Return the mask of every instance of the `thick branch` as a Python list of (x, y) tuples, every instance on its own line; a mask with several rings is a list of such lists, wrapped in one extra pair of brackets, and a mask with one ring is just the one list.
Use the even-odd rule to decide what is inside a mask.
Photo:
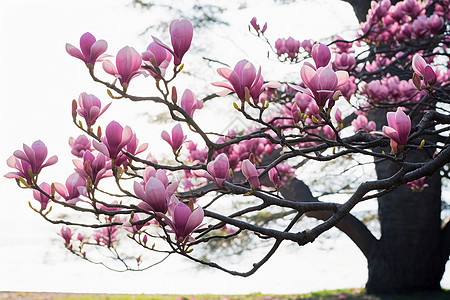
[[(369, 254), (373, 249), (377, 241), (377, 240), (363, 223), (351, 214), (348, 214), (335, 226), (352, 239), (352, 240), (359, 248), (367, 258)], [(313, 196), (308, 186), (298, 179), (294, 178), (289, 185), (286, 186), (281, 189), (281, 193), (284, 198), (300, 202), (319, 202), (319, 200)], [(312, 217), (324, 221), (328, 219), (332, 216), (332, 212), (326, 211), (313, 211), (305, 213), (308, 217)]]

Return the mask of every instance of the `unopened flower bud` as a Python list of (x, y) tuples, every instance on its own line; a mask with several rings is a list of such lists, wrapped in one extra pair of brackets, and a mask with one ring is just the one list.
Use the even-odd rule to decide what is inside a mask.
[(264, 33), (267, 29), (267, 21), (263, 26), (262, 30), (261, 28), (261, 33)]
[(77, 112), (77, 101), (74, 99), (73, 98), (72, 105), (72, 117), (74, 121), (76, 120)]
[(421, 90), (421, 81), (420, 76), (416, 73), (414, 73), (413, 76), (412, 80), (415, 87), (419, 90)]
[(172, 93), (171, 98), (173, 103), (176, 104), (177, 102), (177, 90), (175, 86), (173, 86), (172, 89)]
[(102, 131), (100, 126), (98, 126), (97, 131), (97, 137), (100, 138), (102, 137)]

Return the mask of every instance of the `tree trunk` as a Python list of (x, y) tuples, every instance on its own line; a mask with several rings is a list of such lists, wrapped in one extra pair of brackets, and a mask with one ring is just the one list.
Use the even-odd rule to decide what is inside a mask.
[[(368, 256), (369, 277), (366, 287), (368, 293), (405, 293), (428, 290), (439, 290), (441, 280), (448, 257), (443, 257), (442, 251), (441, 210), (441, 175), (437, 172), (432, 176), (426, 178), (426, 182), (429, 186), (421, 192), (413, 192), (405, 185), (379, 198), (378, 203), (379, 207), (378, 211), (381, 230), (381, 238)], [(379, 179), (383, 179), (391, 176), (400, 168), (388, 160), (376, 163), (376, 171)], [(427, 160), (432, 154), (423, 149), (411, 151), (408, 155), (408, 161), (418, 162)], [(375, 112), (375, 121), (380, 125), (385, 122), (385, 111), (380, 109)], [(391, 149), (382, 149), (387, 152)]]
[[(413, 192), (404, 186), (378, 199), (378, 211), (381, 230), (381, 237), (375, 247), (371, 247), (371, 252), (367, 255), (369, 276), (366, 288), (368, 293), (405, 293), (419, 291), (440, 289), (440, 281), (445, 270), (445, 264), (448, 259), (450, 244), (449, 239), (450, 229), (441, 230), (441, 175), (437, 172), (425, 180), (429, 186), (422, 192)], [(342, 0), (352, 5), (359, 22), (365, 21), (371, 0)], [(390, 162), (383, 161), (376, 164), (376, 170), (379, 180), (393, 175), (399, 167)], [(427, 160), (431, 154), (423, 150), (409, 153), (408, 160), (417, 162)], [(386, 122), (385, 111), (379, 109), (372, 117), (379, 127)], [(393, 5), (401, 0), (391, 0)], [(412, 122), (417, 124), (419, 116)]]
[[(415, 193), (404, 186), (391, 193), (379, 198), (379, 217), (382, 236), (368, 257), (368, 266), (369, 276), (366, 288), (368, 293), (404, 293), (427, 290), (439, 290), (446, 260), (441, 255), (441, 249), (442, 239), (440, 225), (440, 212), (441, 208), (440, 195), (440, 174), (435, 174), (431, 179), (427, 181), (430, 186), (420, 193)], [(390, 173), (393, 166), (389, 163), (381, 163), (376, 166), (378, 176)]]

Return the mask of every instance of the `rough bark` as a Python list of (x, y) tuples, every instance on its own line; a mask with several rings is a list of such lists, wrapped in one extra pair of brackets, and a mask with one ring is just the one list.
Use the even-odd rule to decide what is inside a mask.
[[(440, 176), (438, 172), (426, 181), (430, 185), (424, 192), (415, 193), (404, 186), (378, 199), (379, 209), (378, 211), (382, 235), (375, 249), (368, 258), (369, 278), (366, 287), (368, 293), (379, 293), (408, 292), (440, 289), (440, 281), (444, 272), (445, 262), (441, 252), (442, 236), (440, 227), (441, 195), (441, 189)], [(392, 175), (396, 168), (391, 162), (381, 162), (376, 165), (377, 174), (380, 179)], [(418, 151), (412, 155), (411, 160), (419, 159), (423, 152)]]
[[(381, 230), (381, 237), (373, 251), (368, 257), (368, 266), (369, 276), (366, 288), (368, 293), (405, 293), (428, 290), (440, 290), (440, 281), (444, 272), (446, 262), (448, 258), (442, 250), (443, 240), (440, 215), (441, 209), (441, 177), (438, 170), (433, 176), (427, 178), (426, 182), (429, 186), (422, 192), (413, 192), (405, 185), (379, 198), (378, 203), (379, 207), (378, 212)], [(381, 161), (375, 164), (378, 179), (383, 179), (392, 176), (400, 167), (388, 161)], [(428, 160), (432, 154), (423, 149), (413, 151), (408, 154), (407, 160), (415, 162)], [(385, 121), (386, 111), (379, 109), (372, 113), (372, 117), (380, 127)], [(414, 123), (418, 122), (419, 115), (412, 119)], [(391, 149), (376, 149), (388, 152)]]

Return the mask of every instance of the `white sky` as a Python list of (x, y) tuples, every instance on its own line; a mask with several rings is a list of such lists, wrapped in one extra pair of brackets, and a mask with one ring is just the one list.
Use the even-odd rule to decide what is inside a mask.
[[(1, 100), (0, 121), (2, 146), (0, 150), (0, 175), (11, 171), (6, 165), (6, 159), (24, 143), (29, 144), (40, 138), (46, 143), (50, 155), (57, 154), (60, 159), (56, 167), (44, 169), (43, 179), (62, 182), (73, 171), (67, 139), (80, 134), (71, 123), (70, 102), (83, 91), (97, 95), (105, 105), (109, 100), (103, 87), (91, 81), (82, 62), (66, 54), (64, 47), (66, 42), (78, 46), (79, 37), (88, 30), (98, 38), (107, 40), (109, 45), (108, 53), (113, 55), (126, 44), (142, 52), (150, 41), (150, 33), (146, 36), (139, 36), (154, 17), (150, 11), (142, 11), (128, 5), (129, 1), (87, 0), (68, 1), (56, 0), (1, 0), (0, 5), (0, 78)], [(233, 277), (218, 271), (198, 270), (181, 258), (172, 258), (161, 265), (142, 273), (119, 274), (74, 258), (65, 251), (56, 233), (59, 228), (47, 223), (29, 209), (27, 202), (34, 201), (30, 191), (19, 190), (13, 181), (0, 176), (1, 195), (0, 232), (0, 290), (135, 293), (300, 293), (318, 290), (363, 286), (367, 278), (366, 259), (345, 236), (332, 242), (333, 251), (318, 250), (321, 245), (310, 245), (299, 249), (295, 247), (284, 248), (258, 272), (249, 278)], [(274, 39), (291, 35), (300, 40), (311, 37), (324, 38), (356, 23), (350, 7), (336, 0), (311, 2), (310, 8), (275, 8), (272, 2), (248, 1), (260, 4), (258, 11), (241, 11), (233, 14), (232, 29), (224, 27), (210, 34), (216, 36), (193, 41), (209, 50), (204, 56), (217, 58), (234, 65), (239, 59), (250, 58), (254, 64), (266, 65), (267, 46), (246, 32), (248, 22), (254, 15), (261, 21), (269, 21), (269, 37)], [(124, 101), (116, 101), (102, 117), (101, 124), (107, 124), (112, 117), (137, 131), (139, 139), (148, 141), (159, 134), (164, 125), (150, 128), (146, 118), (138, 115), (139, 111), (159, 112), (159, 107), (147, 104), (133, 105)], [(275, 69), (298, 76), (298, 66), (273, 66), (273, 63), (262, 72), (268, 76)], [(144, 79), (139, 78), (132, 82), (135, 93), (147, 93), (152, 90)], [(198, 115), (208, 121), (223, 104), (211, 104), (209, 109)], [(193, 79), (185, 77), (178, 85), (185, 88)], [(186, 55), (186, 68), (198, 61)], [(215, 38), (221, 40), (210, 47), (204, 43)], [(208, 91), (196, 90), (197, 95), (205, 95), (213, 89), (207, 86)], [(446, 273), (443, 285), (449, 289), (450, 279)], [(322, 20), (335, 22), (326, 27)], [(221, 80), (217, 75), (211, 81)], [(165, 151), (157, 148), (151, 152)]]

